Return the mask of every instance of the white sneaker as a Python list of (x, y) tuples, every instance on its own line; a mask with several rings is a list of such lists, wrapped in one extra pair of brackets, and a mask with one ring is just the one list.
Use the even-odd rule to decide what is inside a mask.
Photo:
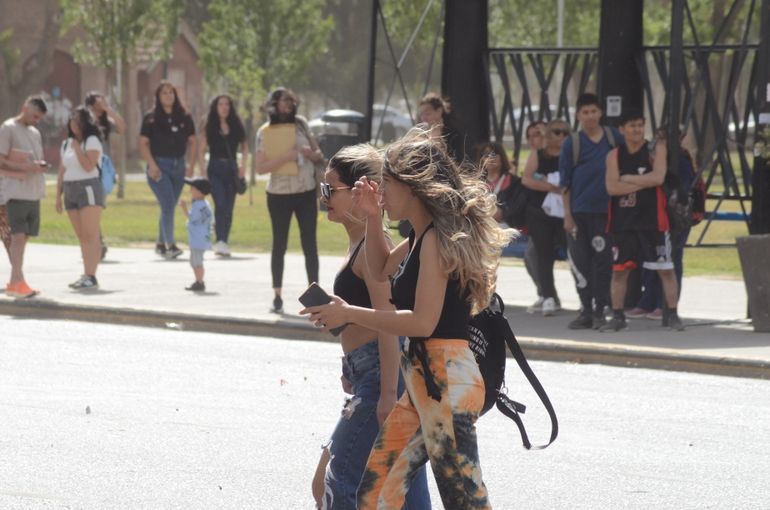
[(215, 254), (219, 256), (227, 257), (231, 256), (231, 251), (227, 243), (221, 241), (217, 241), (214, 247)]
[(542, 307), (544, 302), (544, 298), (542, 297), (538, 297), (538, 299), (531, 305), (526, 309), (526, 312), (532, 314), (538, 313), (542, 311)]
[(557, 306), (554, 298), (548, 298), (543, 301), (542, 306), (542, 315), (546, 317), (555, 315), (557, 310)]

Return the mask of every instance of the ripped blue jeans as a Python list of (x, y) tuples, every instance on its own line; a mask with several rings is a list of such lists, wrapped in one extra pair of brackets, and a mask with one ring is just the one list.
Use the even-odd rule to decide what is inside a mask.
[[(342, 362), (343, 375), (352, 385), (353, 393), (347, 400), (332, 436), (330, 446), (331, 460), (327, 468), (325, 480), (326, 490), (322, 508), (333, 510), (356, 510), (356, 492), (361, 479), (372, 447), (379, 431), (376, 412), (380, 391), (380, 365), (377, 341), (373, 341), (358, 348), (345, 355)], [(425, 465), (416, 474), (407, 493), (404, 508), (408, 510), (431, 510)], [(402, 376), (399, 372), (398, 397), (402, 394), (404, 388)]]

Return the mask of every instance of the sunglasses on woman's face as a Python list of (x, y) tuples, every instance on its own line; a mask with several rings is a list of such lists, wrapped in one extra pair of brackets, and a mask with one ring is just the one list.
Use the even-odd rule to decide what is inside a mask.
[(332, 187), (329, 183), (323, 182), (320, 185), (321, 197), (327, 200), (330, 200), (332, 195), (334, 191), (344, 190), (348, 190), (353, 189), (348, 186)]
[(498, 154), (494, 151), (490, 151), (482, 154), (482, 157), (485, 158), (494, 158), (498, 156)]
[(554, 135), (559, 136), (565, 136), (569, 134), (569, 130), (565, 129), (564, 129), (555, 128), (550, 130)]

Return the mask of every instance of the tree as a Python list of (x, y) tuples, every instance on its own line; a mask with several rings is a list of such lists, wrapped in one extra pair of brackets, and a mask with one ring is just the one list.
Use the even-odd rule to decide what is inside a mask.
[(226, 91), (243, 105), (248, 136), (252, 136), (255, 130), (254, 116), (267, 91), (279, 85), (296, 86), (305, 82), (307, 70), (311, 63), (326, 56), (328, 36), (333, 27), (332, 19), (322, 14), (324, 0), (212, 0), (209, 5), (209, 20), (204, 23), (200, 39), (201, 63), (209, 88)]
[[(15, 114), (26, 96), (40, 90), (51, 71), (54, 51), (59, 37), (60, 25), (59, 17), (60, 11), (58, 0), (44, 0), (44, 14), (42, 20), (42, 32), (36, 49), (29, 60), (22, 62), (21, 53), (13, 43), (14, 29), (10, 27), (0, 32), (0, 119), (5, 119)], [(6, 12), (5, 2), (0, 2), (0, 12)]]
[[(78, 27), (78, 35), (71, 51), (77, 62), (103, 67), (111, 70), (111, 82), (119, 86), (120, 94), (118, 106), (124, 110), (128, 105), (128, 85), (130, 67), (140, 52), (152, 48), (157, 59), (167, 58), (170, 46), (177, 34), (177, 22), (185, 3), (180, 0), (60, 0), (63, 16), (63, 26), (65, 30)], [(125, 147), (119, 153), (119, 175), (118, 198), (124, 197), (125, 175)], [(129, 124), (127, 129), (131, 129), (131, 116), (126, 116)]]

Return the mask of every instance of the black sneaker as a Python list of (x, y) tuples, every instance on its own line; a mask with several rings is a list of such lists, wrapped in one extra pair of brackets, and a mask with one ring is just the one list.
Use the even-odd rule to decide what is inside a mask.
[(272, 313), (276, 313), (279, 314), (283, 313), (283, 302), (281, 297), (276, 295), (273, 301), (273, 304), (270, 310)]
[(70, 285), (72, 289), (81, 290), (94, 290), (98, 289), (99, 285), (97, 279), (93, 276), (88, 276), (84, 275), (81, 279), (74, 283)]
[(665, 321), (663, 325), (668, 327), (673, 330), (680, 331), (684, 331), (685, 327), (677, 313), (678, 312), (670, 312), (667, 316), (664, 314), (665, 319), (663, 320)]
[(155, 249), (155, 253), (165, 258), (167, 251), (165, 244), (161, 243), (157, 243)]
[(205, 283), (201, 281), (196, 281), (189, 286), (185, 287), (185, 290), (196, 292), (204, 292), (205, 290)]
[(173, 244), (168, 247), (168, 249), (165, 255), (167, 259), (175, 259), (179, 257), (184, 252), (180, 249), (174, 244)]
[(605, 319), (605, 323), (598, 328), (600, 332), (616, 331), (614, 332), (625, 330), (628, 326), (626, 320), (618, 317), (613, 317), (608, 323)]
[(568, 324), (568, 328), (574, 330), (587, 329), (591, 329), (593, 325), (593, 319), (591, 315), (585, 314), (580, 314), (579, 316)]
[(74, 282), (69, 284), (68, 286), (73, 289), (78, 288), (82, 284), (83, 280), (87, 278), (87, 276), (85, 275), (81, 275), (79, 279)]
[(592, 318), (592, 329), (596, 330), (600, 330), (603, 326), (607, 324), (607, 321), (605, 316), (604, 313), (598, 313), (600, 314), (595, 314)]

